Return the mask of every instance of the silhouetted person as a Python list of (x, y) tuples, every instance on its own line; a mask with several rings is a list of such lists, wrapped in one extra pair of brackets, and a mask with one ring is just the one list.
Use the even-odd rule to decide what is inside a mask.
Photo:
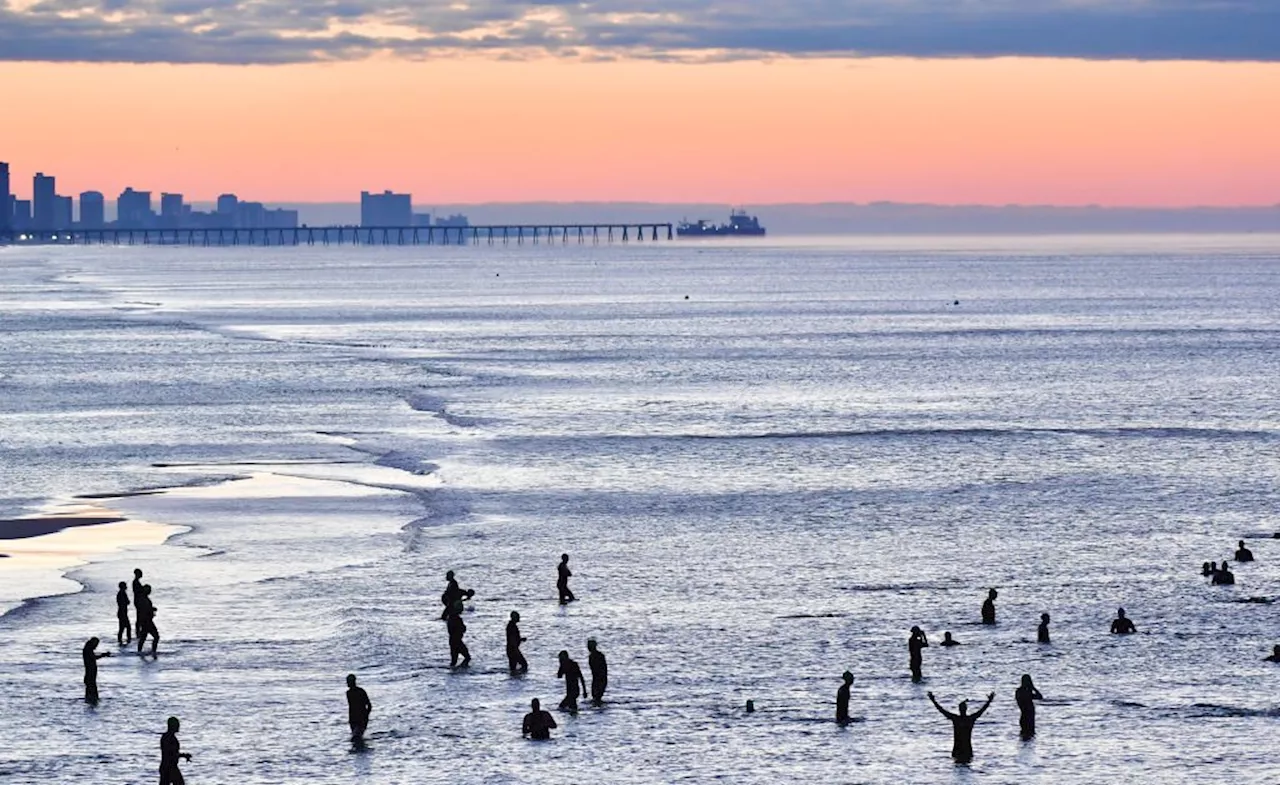
[(124, 646), (132, 640), (133, 627), (129, 617), (129, 608), (130, 604), (126, 582), (121, 581), (118, 585), (118, 591), (116, 595), (118, 626), (117, 636), (119, 645)]
[(460, 588), (452, 570), (446, 573), (447, 586), (441, 597), (441, 601), (444, 607), (440, 618), (447, 620), (455, 605), (474, 596), (474, 590)]
[(1119, 608), (1117, 612), (1117, 618), (1112, 621), (1110, 628), (1111, 633), (1116, 634), (1131, 634), (1136, 632), (1136, 628), (1131, 619), (1127, 618), (1124, 608)]
[(1235, 560), (1238, 562), (1250, 562), (1254, 561), (1254, 556), (1251, 550), (1247, 548), (1244, 541), (1240, 540), (1238, 543), (1238, 547), (1235, 553)]
[(111, 656), (109, 652), (98, 653), (94, 651), (100, 642), (99, 638), (91, 637), (84, 645), (82, 652), (84, 667), (85, 702), (91, 705), (97, 705), (99, 701), (97, 682), (97, 675), (98, 669), (97, 660), (102, 658)]
[(929, 645), (925, 633), (917, 626), (912, 626), (911, 635), (908, 642), (910, 668), (913, 682), (920, 682), (922, 678), (922, 650)]
[(1280, 662), (1280, 645), (1273, 646), (1273, 653), (1269, 656), (1263, 659), (1264, 661), (1273, 662)]
[(836, 722), (841, 725), (849, 724), (850, 720), (849, 710), (850, 692), (854, 679), (853, 673), (846, 671), (842, 675), (843, 683), (837, 690), (836, 703)]
[(1235, 576), (1230, 570), (1227, 562), (1225, 560), (1213, 575), (1212, 580), (1212, 585), (1235, 585)]
[(349, 674), (346, 678), (347, 687), (346, 696), (348, 707), (349, 724), (351, 731), (351, 741), (358, 744), (362, 742), (372, 709), (372, 705), (366, 691), (357, 685), (356, 675)]
[(1209, 577), (1216, 571), (1216, 562), (1212, 563), (1207, 561), (1202, 564), (1202, 576)]
[(556, 678), (564, 678), (565, 682), (566, 693), (564, 698), (559, 705), (559, 709), (577, 712), (578, 708), (577, 702), (581, 692), (586, 690), (586, 684), (580, 667), (575, 661), (571, 659), (567, 651), (563, 650), (558, 653), (560, 665)]
[(1041, 644), (1047, 644), (1051, 642), (1049, 629), (1050, 619), (1050, 615), (1046, 613), (1042, 613), (1040, 623), (1037, 632), (1037, 642)]
[(566, 604), (575, 600), (576, 598), (568, 586), (569, 578), (573, 575), (568, 566), (569, 558), (569, 554), (562, 554), (560, 563), (557, 568), (558, 573), (557, 586), (559, 593), (559, 600), (561, 604)]
[(1034, 736), (1036, 731), (1035, 724), (1036, 709), (1034, 701), (1044, 699), (1041, 694), (1035, 687), (1029, 674), (1023, 674), (1020, 685), (1015, 691), (1015, 700), (1020, 711), (1020, 731), (1023, 739), (1029, 739)]
[(157, 628), (155, 624), (155, 617), (156, 609), (150, 598), (152, 588), (148, 585), (142, 585), (140, 594), (135, 595), (135, 604), (139, 630), (137, 641), (137, 652), (141, 654), (148, 635), (152, 638), (150, 655), (156, 655), (159, 637)]
[(184, 785), (185, 781), (179, 769), (179, 760), (184, 759), (190, 762), (192, 755), (180, 752), (180, 743), (177, 737), (180, 727), (179, 719), (175, 717), (169, 717), (167, 723), (167, 731), (162, 735), (160, 743), (161, 754), (160, 771), (160, 785)]
[(994, 697), (995, 693), (990, 693), (984, 706), (972, 715), (967, 714), (967, 701), (961, 701), (958, 705), (958, 714), (947, 711), (936, 700), (932, 692), (928, 692), (928, 696), (934, 707), (952, 722), (953, 728), (953, 741), (952, 756), (959, 763), (968, 763), (973, 759), (972, 736), (972, 731), (976, 722), (989, 707)]
[(587, 641), (587, 647), (589, 651), (588, 663), (592, 676), (591, 691), (592, 705), (599, 707), (603, 702), (603, 696), (607, 688), (608, 680), (608, 671), (606, 657), (598, 648), (597, 641), (593, 638)]
[(982, 622), (985, 625), (994, 625), (996, 621), (995, 599), (999, 596), (997, 590), (993, 588), (989, 590), (987, 598), (983, 603), (981, 612)]
[(509, 668), (512, 674), (528, 672), (528, 664), (520, 650), (520, 645), (527, 640), (522, 637), (518, 625), (521, 617), (517, 611), (511, 611), (510, 619), (506, 627), (506, 651), (509, 663)]
[[(132, 581), (132, 585), (133, 601), (136, 609), (138, 607), (143, 585), (142, 580), (143, 573), (141, 569), (135, 568), (133, 571), (134, 577)], [(135, 619), (135, 637), (140, 638), (142, 637), (141, 619)]]
[(941, 646), (946, 647), (956, 646), (961, 645), (960, 642), (954, 639), (949, 631), (944, 632), (944, 637), (940, 644)]
[(452, 611), (447, 618), (447, 627), (449, 639), (451, 667), (458, 667), (458, 657), (462, 658), (461, 667), (467, 667), (471, 661), (469, 651), (463, 640), (467, 628), (462, 619), (463, 605), (462, 600), (457, 600), (454, 605)]
[(533, 740), (541, 741), (550, 740), (550, 730), (558, 726), (551, 714), (541, 708), (539, 699), (535, 698), (531, 702), (531, 711), (525, 715), (522, 726), (522, 735)]

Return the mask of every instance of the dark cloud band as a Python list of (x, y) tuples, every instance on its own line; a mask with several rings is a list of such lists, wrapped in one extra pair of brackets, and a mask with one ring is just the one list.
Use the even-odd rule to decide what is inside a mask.
[(44, 0), (24, 10), (0, 9), (0, 56), (1, 60), (266, 64), (355, 59), (386, 51), (409, 57), (428, 57), (463, 50), (495, 50), (507, 54), (599, 55), (667, 59), (728, 59), (770, 56), (1045, 57), (1146, 60), (1280, 61), (1280, 4), (1272, 0), (1113, 0), (1089, 4), (1074, 0), (836, 0), (597, 0), (593, 2), (521, 2), (514, 0), (172, 0)]

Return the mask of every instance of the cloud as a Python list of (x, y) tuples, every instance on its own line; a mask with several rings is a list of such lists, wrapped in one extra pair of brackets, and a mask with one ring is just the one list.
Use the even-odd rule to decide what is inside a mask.
[(507, 57), (542, 55), (588, 58), (632, 57), (674, 60), (833, 56), (981, 57), (1026, 56), (1144, 60), (1280, 61), (1280, 2), (1269, 0), (575, 0), (145, 0), (0, 0), (0, 60), (271, 64), (363, 58), (382, 52), (420, 59), (476, 49)]

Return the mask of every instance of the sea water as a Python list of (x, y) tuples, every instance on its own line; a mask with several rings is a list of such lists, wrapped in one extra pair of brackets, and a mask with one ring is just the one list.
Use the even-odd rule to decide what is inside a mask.
[[(0, 518), (54, 511), (77, 498), (174, 536), (91, 549), (65, 577), (18, 570), (19, 554), (0, 562), (0, 664), (4, 674), (0, 774), (9, 783), (153, 782), (165, 717), (180, 716), (189, 783), (1077, 782), (1270, 783), (1280, 778), (1280, 666), (1262, 661), (1280, 634), (1280, 512), (1280, 238), (1269, 237), (768, 240), (754, 244), (322, 249), (49, 248), (0, 250)], [(586, 638), (595, 637), (611, 663), (606, 706), (562, 713), (551, 744), (523, 742), (519, 722), (534, 696), (553, 710), (563, 692), (555, 656), (565, 648), (586, 668)], [(154, 589), (161, 656), (143, 660), (115, 646), (114, 589), (138, 566)], [(476, 592), (465, 617), (473, 666), (451, 672), (439, 601), (447, 569)], [(946, 705), (997, 695), (976, 729), (974, 764), (957, 768), (949, 757), (950, 725), (928, 705), (928, 690)], [(345, 674), (355, 673), (375, 704), (366, 750), (347, 741)], [(1044, 695), (1035, 740), (1020, 741), (1013, 690), (1026, 672)], [(82, 704), (80, 647), (91, 634), (103, 638), (99, 707)], [(1244, 537), (1259, 561), (1237, 567), (1235, 587), (1208, 586), (1199, 565), (1228, 558)], [(507, 675), (502, 630), (512, 609), (521, 613), (529, 675)], [(910, 682), (905, 641), (913, 624), (930, 634), (922, 684)], [(834, 724), (834, 693), (846, 668), (855, 674), (849, 727)], [(569, 552), (578, 603), (557, 604), (555, 564)], [(1137, 622), (1137, 636), (1107, 634), (1119, 605)], [(989, 587), (999, 589), (997, 626), (977, 623)], [(1034, 643), (1040, 613), (1051, 613), (1053, 644)], [(944, 630), (964, 645), (938, 648)]]

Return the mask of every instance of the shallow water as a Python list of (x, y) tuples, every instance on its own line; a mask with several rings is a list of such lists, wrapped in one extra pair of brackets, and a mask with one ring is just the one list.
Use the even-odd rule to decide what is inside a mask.
[[(6, 517), (72, 495), (182, 486), (178, 491), (103, 501), (140, 520), (190, 527), (164, 545), (98, 555), (71, 575), (87, 591), (32, 602), (0, 618), (0, 665), (9, 676), (0, 771), (15, 782), (150, 778), (165, 716), (182, 716), (190, 782), (768, 782), (807, 777), (825, 781), (1272, 782), (1280, 759), (1276, 667), (1262, 661), (1280, 631), (1280, 545), (1274, 499), (1280, 468), (1279, 237), (819, 241), (795, 244), (474, 249), (29, 249), (0, 252), (0, 510)], [(113, 640), (113, 586), (138, 566), (155, 588), (162, 657), (105, 659), (97, 710), (81, 705), (79, 647), (90, 634)], [(609, 705), (560, 720), (554, 744), (522, 744), (517, 729), (530, 697), (556, 704), (555, 652), (567, 647), (584, 666), (589, 635), (611, 659)], [(467, 616), (473, 668), (450, 674), (438, 600), (447, 568), (479, 592)], [(973, 766), (951, 765), (949, 725), (927, 705), (926, 689), (946, 703), (998, 693), (976, 734)], [(376, 705), (367, 752), (346, 744), (342, 676), (356, 672)], [(1019, 742), (1012, 692), (1023, 672), (1045, 693), (1035, 742)], [(1236, 587), (1208, 587), (1199, 563), (1225, 558), (1245, 536), (1259, 561), (1238, 567)], [(530, 676), (506, 676), (502, 631), (509, 610), (522, 612)], [(908, 681), (905, 643), (913, 623), (930, 632), (923, 685)], [(856, 673), (850, 728), (833, 726), (834, 694), (844, 668)], [(555, 603), (555, 562), (570, 552), (579, 604)], [(1135, 619), (1141, 634), (1115, 639), (1105, 632), (1119, 604)], [(987, 586), (1000, 588), (998, 627), (976, 624)], [(1035, 624), (1051, 612), (1054, 644), (1035, 645)], [(31, 595), (9, 579), (0, 561), (0, 599)], [(937, 649), (945, 629), (965, 645)]]

